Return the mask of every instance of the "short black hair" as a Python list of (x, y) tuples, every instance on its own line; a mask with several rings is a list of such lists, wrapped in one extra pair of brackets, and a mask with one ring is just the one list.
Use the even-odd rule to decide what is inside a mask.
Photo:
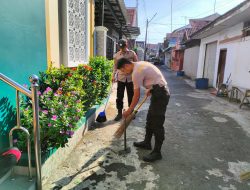
[(121, 69), (125, 64), (132, 64), (132, 62), (125, 58), (122, 58), (118, 60), (117, 65), (117, 69)]
[(118, 43), (118, 44), (120, 48), (124, 48), (127, 44), (127, 41), (123, 39), (120, 39)]

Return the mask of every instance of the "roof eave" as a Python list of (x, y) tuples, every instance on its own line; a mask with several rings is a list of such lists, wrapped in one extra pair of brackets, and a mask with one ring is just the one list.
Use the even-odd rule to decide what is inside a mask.
[[(192, 33), (191, 38), (195, 39), (199, 39), (216, 34), (218, 32), (219, 32), (224, 29), (234, 25), (238, 23), (230, 23), (230, 21), (228, 25), (222, 25), (231, 18), (239, 14), (248, 9), (250, 9), (250, 0), (246, 0), (234, 8), (230, 10), (210, 23), (193, 34)], [(207, 32), (210, 31), (212, 32), (209, 33)], [(212, 31), (211, 30), (215, 29)]]

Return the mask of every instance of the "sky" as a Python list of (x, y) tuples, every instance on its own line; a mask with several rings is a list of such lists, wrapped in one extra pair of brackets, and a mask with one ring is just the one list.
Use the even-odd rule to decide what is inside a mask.
[[(171, 0), (138, 0), (138, 25), (140, 28), (141, 35), (137, 37), (137, 41), (145, 41), (146, 25), (146, 20), (154, 19), (149, 22), (147, 43), (162, 43), (164, 38), (166, 34), (171, 32)], [(172, 9), (172, 31), (183, 26), (188, 23), (188, 19), (201, 18), (205, 17), (214, 13), (214, 4), (216, 13), (223, 14), (233, 8), (245, 0), (173, 0)], [(124, 0), (126, 7), (136, 7), (136, 0)], [(155, 18), (153, 16), (156, 14)]]

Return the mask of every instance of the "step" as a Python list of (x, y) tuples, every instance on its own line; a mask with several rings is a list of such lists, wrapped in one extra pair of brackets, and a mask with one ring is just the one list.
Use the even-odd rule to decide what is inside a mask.
[(36, 188), (36, 184), (35, 179), (34, 177), (32, 181), (31, 182), (27, 176), (17, 175), (14, 174), (13, 176), (9, 176), (0, 186), (0, 190), (35, 190)]
[(0, 186), (1, 188), (1, 184), (7, 179), (8, 179), (11, 174), (11, 171), (9, 171), (9, 172), (5, 174), (5, 175), (0, 178)]

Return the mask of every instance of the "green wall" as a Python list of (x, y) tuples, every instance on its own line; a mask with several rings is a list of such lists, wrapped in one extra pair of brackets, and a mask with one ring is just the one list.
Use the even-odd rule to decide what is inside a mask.
[[(11, 78), (20, 84), (29, 84), (28, 77), (32, 74), (37, 74), (47, 68), (46, 47), (45, 9), (45, 0), (37, 0), (33, 1), (29, 0), (1, 0), (0, 3), (0, 73), (1, 73)], [(16, 120), (14, 111), (15, 109), (15, 90), (0, 81), (0, 152), (3, 147), (8, 146), (8, 135), (9, 129), (15, 125)]]

